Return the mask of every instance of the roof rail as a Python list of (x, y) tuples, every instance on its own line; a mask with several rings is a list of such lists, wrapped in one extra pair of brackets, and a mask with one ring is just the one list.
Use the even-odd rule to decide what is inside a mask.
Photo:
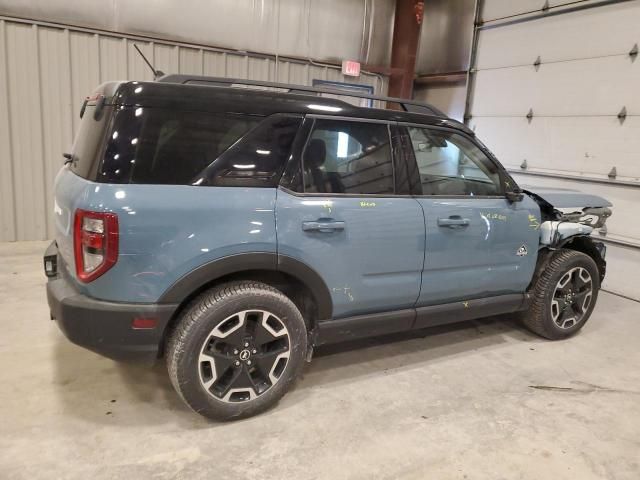
[(191, 84), (217, 86), (232, 86), (233, 84), (253, 86), (284, 89), (289, 93), (308, 95), (311, 94), (316, 96), (323, 93), (395, 103), (399, 104), (406, 112), (429, 114), (441, 117), (448, 118), (445, 114), (436, 108), (429, 104), (413, 100), (382, 96), (372, 95), (364, 93), (343, 91), (343, 90), (326, 87), (321, 88), (308, 86), (256, 80), (192, 75), (178, 74), (168, 74), (157, 78), (157, 82), (170, 83)]

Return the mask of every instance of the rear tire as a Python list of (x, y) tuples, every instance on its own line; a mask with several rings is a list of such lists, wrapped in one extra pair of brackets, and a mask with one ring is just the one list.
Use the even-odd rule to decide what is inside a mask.
[(595, 306), (600, 286), (598, 269), (592, 258), (583, 253), (571, 250), (562, 249), (552, 253), (544, 271), (540, 274), (533, 288), (533, 300), (528, 310), (522, 314), (522, 321), (529, 330), (547, 339), (555, 340), (570, 337), (582, 328), (589, 318)]
[(198, 296), (182, 313), (176, 327), (167, 340), (166, 358), (169, 376), (174, 387), (190, 408), (203, 416), (217, 420), (228, 420), (248, 417), (260, 413), (275, 404), (291, 387), (303, 367), (307, 348), (307, 332), (303, 317), (292, 301), (277, 289), (256, 281), (237, 281), (218, 286)]

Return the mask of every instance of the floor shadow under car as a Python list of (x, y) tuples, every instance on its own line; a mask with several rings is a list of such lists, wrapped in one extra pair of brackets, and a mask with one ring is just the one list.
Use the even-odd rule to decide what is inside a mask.
[[(56, 376), (55, 381), (65, 410), (70, 414), (97, 423), (113, 423), (122, 418), (123, 426), (133, 426), (145, 424), (157, 424), (160, 419), (191, 428), (207, 428), (212, 424), (194, 414), (182, 401), (171, 385), (163, 360), (151, 365), (114, 362), (71, 344), (61, 336), (55, 346)], [(510, 338), (529, 341), (536, 339), (516, 322), (504, 317), (495, 317), (352, 341), (320, 347), (315, 350), (313, 360), (303, 371), (303, 376), (294, 389), (303, 402), (308, 389), (357, 379), (392, 369), (411, 369), (414, 365), (434, 363), (444, 358), (484, 349), (494, 348)]]

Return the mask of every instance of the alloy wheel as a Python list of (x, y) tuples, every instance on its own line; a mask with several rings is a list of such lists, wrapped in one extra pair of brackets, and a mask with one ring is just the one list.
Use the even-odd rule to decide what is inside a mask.
[(263, 394), (279, 381), (289, 360), (290, 352), (290, 339), (289, 332), (282, 320), (272, 313), (264, 310), (244, 310), (229, 316), (212, 329), (205, 340), (200, 351), (198, 362), (198, 369), (201, 385), (211, 395), (222, 402), (233, 403), (250, 401)]
[(589, 308), (593, 294), (593, 282), (590, 274), (584, 267), (575, 267), (564, 274), (557, 283), (553, 294), (553, 298), (551, 304), (551, 315), (552, 319), (557, 326), (562, 329), (567, 329), (575, 326), (583, 320)]

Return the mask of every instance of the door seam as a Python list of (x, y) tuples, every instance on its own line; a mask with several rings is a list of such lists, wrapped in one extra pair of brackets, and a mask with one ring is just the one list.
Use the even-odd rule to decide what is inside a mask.
[[(421, 296), (423, 283), (423, 277), (426, 261), (427, 234), (426, 227), (427, 229), (426, 219), (426, 215), (424, 207), (416, 198), (412, 198), (419, 206), (422, 213), (423, 223), (423, 240), (422, 244), (423, 250), (423, 260), (422, 267), (420, 271), (420, 281), (418, 295), (413, 305), (414, 310), (417, 308), (417, 304)], [(414, 325), (417, 320), (417, 314), (414, 318)]]

